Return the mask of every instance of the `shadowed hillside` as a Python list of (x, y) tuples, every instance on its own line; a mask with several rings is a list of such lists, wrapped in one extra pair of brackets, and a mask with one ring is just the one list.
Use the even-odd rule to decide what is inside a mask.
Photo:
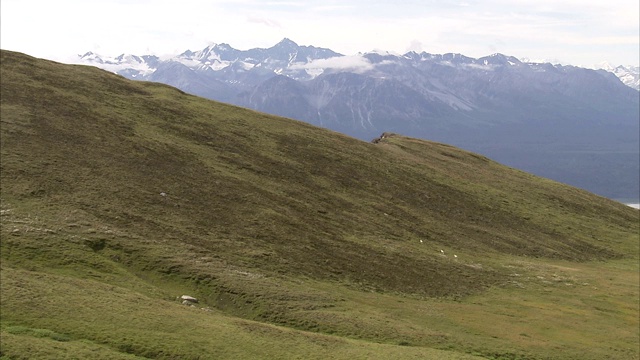
[[(513, 286), (513, 263), (533, 262), (522, 269), (531, 275), (550, 264), (575, 264), (589, 269), (596, 264), (621, 263), (626, 272), (638, 260), (638, 211), (586, 192), (508, 168), (483, 157), (447, 145), (387, 134), (370, 144), (309, 125), (195, 97), (164, 85), (131, 81), (91, 67), (63, 65), (2, 50), (1, 77), (2, 330), (12, 352), (20, 354), (25, 338), (38, 338), (44, 349), (55, 336), (35, 336), (45, 330), (67, 337), (68, 353), (87, 351), (87, 340), (110, 356), (131, 354), (155, 358), (188, 358), (221, 356), (228, 357), (330, 356), (334, 341), (337, 357), (403, 357), (464, 358), (468, 355), (541, 358), (558, 355), (539, 343), (522, 345), (481, 334), (456, 336), (468, 323), (408, 324), (407, 319), (416, 317), (408, 305), (424, 310), (434, 304), (452, 304)], [(148, 329), (185, 323), (198, 327), (206, 325), (173, 299), (186, 292), (198, 297), (207, 317), (237, 336), (213, 343), (182, 333), (161, 336)], [(260, 353), (264, 344), (253, 342), (254, 350), (239, 351), (233, 341), (257, 333), (266, 342), (278, 342), (291, 353)], [(135, 319), (128, 330), (113, 329), (114, 320), (145, 318), (147, 312), (166, 319), (162, 325)], [(605, 326), (615, 329), (638, 312), (624, 302), (620, 318)], [(582, 357), (582, 338), (566, 345), (573, 356)], [(611, 355), (605, 346), (596, 342), (594, 356)], [(65, 302), (75, 302), (78, 311), (63, 316)], [(386, 310), (406, 300), (395, 319)], [(620, 354), (636, 356), (631, 342)], [(81, 325), (93, 316), (94, 330)], [(627, 281), (627, 275), (615, 274), (610, 277)], [(69, 291), (68, 299), (54, 289)]]

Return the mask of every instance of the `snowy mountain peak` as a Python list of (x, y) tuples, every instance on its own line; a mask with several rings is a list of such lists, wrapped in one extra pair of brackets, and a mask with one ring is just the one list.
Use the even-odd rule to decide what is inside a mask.
[(615, 70), (615, 67), (613, 66), (608, 62), (604, 61), (594, 67), (596, 69), (600, 69), (612, 72)]
[(298, 46), (298, 44), (288, 38), (285, 37), (285, 38), (275, 45), (274, 48), (278, 47), (297, 48)]
[(626, 85), (639, 91), (640, 91), (640, 67), (634, 66), (622, 66), (624, 65), (615, 66), (607, 62), (603, 62), (596, 65), (594, 68), (604, 70), (610, 72), (614, 74)]
[(96, 56), (97, 55), (90, 51), (82, 55), (78, 55), (82, 58), (88, 58)]
[(122, 63), (142, 63), (145, 61), (140, 57), (135, 55), (129, 54), (122, 54), (115, 58), (115, 62)]
[(83, 62), (92, 63), (103, 64), (104, 62), (99, 55), (96, 54), (90, 51), (82, 55), (78, 55), (79, 59)]

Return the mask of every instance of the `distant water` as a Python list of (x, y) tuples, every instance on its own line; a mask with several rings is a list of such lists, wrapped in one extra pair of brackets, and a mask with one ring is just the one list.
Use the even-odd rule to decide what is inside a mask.
[(626, 205), (633, 207), (637, 209), (640, 209), (640, 203), (629, 203)]

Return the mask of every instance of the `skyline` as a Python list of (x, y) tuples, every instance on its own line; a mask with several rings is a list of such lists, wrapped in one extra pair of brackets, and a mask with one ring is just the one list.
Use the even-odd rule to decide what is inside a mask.
[(38, 0), (3, 0), (0, 6), (0, 47), (38, 57), (65, 62), (89, 51), (105, 56), (115, 56), (123, 54), (170, 56), (189, 50), (196, 51), (214, 43), (226, 43), (237, 49), (268, 48), (287, 37), (299, 44), (327, 48), (345, 55), (380, 50), (403, 54), (409, 51), (436, 53), (459, 53), (476, 58), (498, 53), (526, 59), (590, 67), (606, 61), (613, 65), (638, 66), (640, 55), (639, 3), (634, 0), (612, 0), (605, 4), (596, 0), (581, 1), (571, 0), (560, 3), (551, 0), (525, 1), (491, 0), (487, 1), (465, 0), (453, 2), (438, 0), (396, 2), (351, 0), (341, 1), (225, 1), (187, 0), (180, 2), (141, 0), (134, 1), (114, 0), (87, 2), (68, 0), (49, 2)]

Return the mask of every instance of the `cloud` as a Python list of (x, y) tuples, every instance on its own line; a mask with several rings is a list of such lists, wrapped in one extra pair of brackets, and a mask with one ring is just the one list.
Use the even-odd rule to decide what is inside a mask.
[(352, 5), (324, 5), (320, 6), (317, 6), (312, 9), (313, 12), (335, 12), (339, 11), (352, 10), (356, 9), (356, 7)]
[(374, 68), (374, 65), (370, 63), (367, 59), (359, 55), (354, 55), (352, 56), (342, 56), (325, 59), (318, 59), (305, 64), (301, 63), (292, 65), (292, 69), (316, 70), (323, 69), (346, 70), (352, 71), (358, 73), (363, 73)]
[(419, 53), (423, 51), (424, 49), (424, 44), (418, 40), (417, 39), (413, 39), (410, 44), (408, 48), (407, 47), (406, 52), (410, 52), (413, 51), (417, 53)]
[(280, 23), (278, 21), (270, 19), (259, 17), (251, 16), (247, 18), (247, 21), (251, 23), (263, 24), (268, 26), (271, 27), (281, 28), (282, 27)]

